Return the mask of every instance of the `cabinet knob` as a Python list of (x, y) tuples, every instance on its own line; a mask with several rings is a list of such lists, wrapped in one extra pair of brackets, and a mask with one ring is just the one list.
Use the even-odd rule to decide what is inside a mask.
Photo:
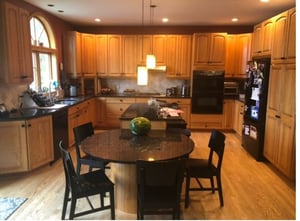
[(279, 115), (275, 115), (276, 118), (280, 119), (281, 117)]
[(28, 78), (28, 76), (26, 75), (22, 75), (19, 77), (23, 80)]

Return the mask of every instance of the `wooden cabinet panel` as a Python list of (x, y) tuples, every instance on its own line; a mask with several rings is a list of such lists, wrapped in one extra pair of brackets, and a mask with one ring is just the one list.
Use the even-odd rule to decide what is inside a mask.
[(225, 99), (223, 103), (223, 123), (222, 128), (225, 129), (233, 129), (234, 116), (235, 114), (234, 112), (235, 108), (235, 104), (234, 100)]
[(96, 76), (96, 42), (95, 35), (91, 34), (83, 34), (81, 35), (82, 41), (81, 39), (82, 55), (82, 73), (86, 75), (92, 76)]
[(126, 76), (127, 77), (136, 77), (137, 73), (138, 55), (138, 42), (137, 35), (123, 35), (122, 38), (123, 43), (122, 46), (123, 47), (122, 51), (123, 63), (122, 74)]
[(253, 35), (252, 52), (253, 57), (258, 56), (270, 55), (271, 53), (273, 42), (273, 20), (271, 19), (269, 19), (255, 26), (254, 27)]
[(295, 101), (295, 92), (296, 64), (272, 64), (270, 75), (268, 97), (265, 135), (264, 152), (264, 156), (288, 177), (294, 180), (295, 176)]
[(81, 33), (73, 31), (68, 31), (70, 32), (65, 32), (63, 35), (63, 43), (64, 51), (63, 49), (64, 65), (64, 71), (68, 74), (75, 78), (80, 75), (81, 75), (82, 71), (81, 60), (82, 56), (81, 49)]
[(209, 66), (216, 66), (221, 67), (219, 68), (225, 67), (226, 51), (226, 33), (196, 33), (193, 37), (193, 63), (194, 69), (197, 69), (206, 68)]
[(138, 35), (138, 64), (141, 65), (145, 65), (146, 63), (146, 56), (147, 54), (151, 54), (153, 50), (152, 48), (153, 46), (153, 35)]
[(38, 118), (28, 120), (27, 125), (27, 140), (29, 160), (29, 165), (30, 169), (34, 169), (45, 164), (45, 163), (50, 162), (54, 159), (53, 147), (53, 143), (52, 120), (52, 116), (46, 116)]
[(238, 135), (242, 136), (243, 125), (244, 107), (244, 103), (238, 100), (235, 100), (234, 105), (235, 105), (233, 113), (234, 116), (233, 121), (233, 128)]
[(0, 44), (1, 48), (0, 53), (0, 82), (10, 83), (17, 84), (22, 84), (31, 83), (33, 79), (32, 57), (30, 33), (30, 16), (29, 12), (10, 3), (6, 1), (1, 1), (0, 3), (1, 21), (2, 23), (0, 27)]
[(122, 62), (122, 39), (120, 35), (108, 35), (108, 42), (107, 40), (108, 46), (108, 69), (107, 69), (109, 77), (110, 76), (120, 76), (122, 72), (123, 63)]
[(26, 134), (25, 121), (11, 121), (7, 122), (0, 122), (0, 152), (1, 150), (0, 158), (0, 174), (19, 172), (27, 171), (29, 167), (28, 166), (27, 145), (26, 138)]
[(97, 76), (101, 77), (102, 76), (106, 76), (107, 74), (107, 67), (108, 61), (107, 52), (108, 54), (107, 47), (107, 35), (97, 35), (95, 36), (96, 52), (96, 68)]
[(190, 120), (191, 128), (192, 129), (221, 129), (222, 127), (223, 115), (221, 114), (215, 114), (211, 115), (207, 114), (191, 114)]
[(227, 77), (240, 77), (245, 78), (246, 76), (247, 62), (252, 59), (251, 58), (251, 51), (252, 33), (247, 33), (249, 34), (229, 35), (227, 36), (226, 51), (225, 75)]

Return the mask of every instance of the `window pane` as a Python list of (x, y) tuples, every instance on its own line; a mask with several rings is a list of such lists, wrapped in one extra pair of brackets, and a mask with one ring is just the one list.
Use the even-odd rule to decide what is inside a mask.
[(50, 81), (52, 80), (51, 67), (51, 56), (48, 54), (44, 53), (40, 53), (39, 55), (40, 65), (41, 83), (41, 87), (43, 91), (47, 91), (49, 89), (50, 85)]
[(49, 39), (45, 28), (42, 23), (41, 23), (39, 19), (35, 18), (32, 18), (30, 21), (31, 37), (31, 41), (32, 45), (34, 45), (38, 46), (40, 42), (41, 43), (43, 44), (43, 47), (49, 47)]
[(37, 55), (34, 51), (32, 54), (33, 70), (33, 74), (34, 76), (33, 81), (30, 86), (30, 87), (32, 90), (39, 91), (39, 85), (38, 87), (39, 83), (38, 73), (37, 60)]

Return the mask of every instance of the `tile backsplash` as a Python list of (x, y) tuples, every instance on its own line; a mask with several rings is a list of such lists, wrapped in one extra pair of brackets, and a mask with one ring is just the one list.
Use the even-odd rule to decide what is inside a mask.
[(20, 100), (19, 95), (20, 97), (23, 93), (23, 92), (27, 90), (27, 85), (14, 85), (0, 84), (0, 103), (4, 103), (7, 109), (10, 110), (14, 108), (19, 108), (20, 102)]

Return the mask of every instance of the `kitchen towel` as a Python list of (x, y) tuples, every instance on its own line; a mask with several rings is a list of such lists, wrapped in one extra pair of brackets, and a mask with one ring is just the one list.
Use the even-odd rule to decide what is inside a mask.
[(5, 220), (9, 218), (27, 199), (28, 198), (22, 198), (4, 197), (0, 197), (0, 220)]

